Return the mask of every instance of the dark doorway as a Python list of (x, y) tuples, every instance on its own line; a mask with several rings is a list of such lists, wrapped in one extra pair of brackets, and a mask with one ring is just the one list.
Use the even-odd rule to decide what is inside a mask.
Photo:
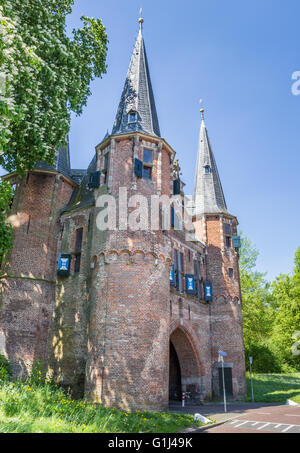
[(169, 399), (172, 401), (176, 401), (181, 399), (181, 374), (179, 360), (175, 349), (171, 341), (170, 343), (170, 351), (169, 374)]
[[(225, 368), (224, 369), (224, 378), (225, 384), (226, 396), (231, 397), (233, 396), (232, 377), (232, 368), (227, 367)], [(223, 395), (223, 385), (222, 368), (219, 368), (219, 387), (220, 397), (224, 396)]]

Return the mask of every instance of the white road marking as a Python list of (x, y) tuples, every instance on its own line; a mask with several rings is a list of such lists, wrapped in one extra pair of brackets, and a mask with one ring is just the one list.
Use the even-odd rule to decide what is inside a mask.
[(287, 431), (293, 427), (295, 426), (293, 425), (289, 425), (288, 427), (281, 431), (282, 433)]
[(273, 428), (277, 428), (281, 426), (282, 426), (282, 424), (278, 424)]
[(270, 424), (271, 423), (265, 423), (265, 424), (261, 426), (258, 428), (256, 429), (260, 430), (264, 428)]
[(252, 426), (254, 426), (260, 423), (261, 422), (256, 422), (252, 423)]
[(293, 416), (300, 417), (300, 414), (283, 414), (286, 416)]
[(235, 428), (239, 427), (249, 422), (247, 421), (245, 421), (235, 426)]
[(240, 422), (240, 420), (235, 420), (230, 423), (230, 424), (234, 424)]
[(271, 415), (271, 413), (259, 412), (255, 412), (256, 414), (261, 415)]

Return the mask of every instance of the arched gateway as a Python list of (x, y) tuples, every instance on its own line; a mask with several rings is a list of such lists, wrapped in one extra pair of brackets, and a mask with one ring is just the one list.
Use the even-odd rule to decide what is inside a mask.
[(200, 365), (195, 348), (187, 332), (185, 332), (182, 328), (178, 327), (172, 333), (170, 337), (169, 389), (169, 397), (170, 401), (175, 401), (181, 399), (182, 392), (190, 392), (192, 398), (200, 398), (201, 390), (201, 376)]

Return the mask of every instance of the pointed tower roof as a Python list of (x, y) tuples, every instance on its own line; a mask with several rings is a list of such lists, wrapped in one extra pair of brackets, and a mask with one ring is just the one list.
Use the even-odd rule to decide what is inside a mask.
[[(142, 34), (142, 29), (143, 19), (139, 18), (140, 27), (139, 32), (131, 59), (117, 113), (114, 123), (112, 133), (113, 135), (126, 133), (134, 131), (139, 131), (151, 135), (160, 136), (160, 131), (152, 87), (150, 77), (149, 69), (144, 42)], [(132, 113), (131, 118), (128, 114)]]
[(68, 135), (66, 145), (62, 146), (58, 148), (54, 165), (50, 165), (46, 162), (44, 161), (36, 164), (36, 168), (44, 170), (58, 171), (66, 176), (70, 177), (70, 160), (69, 141), (69, 137)]
[(200, 132), (197, 162), (195, 178), (194, 193), (194, 197), (195, 215), (222, 213), (228, 214), (226, 203), (219, 175), (215, 159), (212, 151), (207, 132), (204, 120), (204, 109), (201, 110), (202, 118)]

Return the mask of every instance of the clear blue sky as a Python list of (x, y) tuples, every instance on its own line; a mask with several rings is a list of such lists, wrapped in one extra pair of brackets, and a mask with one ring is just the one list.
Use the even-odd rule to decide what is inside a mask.
[(94, 146), (101, 141), (107, 130), (111, 130), (138, 30), (138, 13), (140, 6), (144, 8), (144, 36), (162, 135), (176, 151), (182, 168), (187, 194), (192, 193), (200, 122), (199, 99), (202, 98), (205, 110), (206, 124), (217, 162), (229, 210), (238, 217), (241, 229), (256, 245), (260, 252), (257, 269), (268, 272), (267, 278), (272, 279), (280, 273), (290, 272), (293, 267), (293, 256), (300, 243), (299, 233), (300, 219), (299, 201), (300, 191), (299, 165), (300, 130), (299, 126), (300, 97), (291, 94), (292, 73), (300, 69), (299, 38), (300, 0), (192, 0), (187, 1), (155, 0), (75, 0), (74, 10), (68, 21), (68, 30), (80, 26), (80, 15), (101, 17), (109, 35), (108, 70), (106, 76), (92, 83), (92, 94), (82, 116), (73, 118), (70, 136), (72, 168), (85, 168), (94, 154)]

